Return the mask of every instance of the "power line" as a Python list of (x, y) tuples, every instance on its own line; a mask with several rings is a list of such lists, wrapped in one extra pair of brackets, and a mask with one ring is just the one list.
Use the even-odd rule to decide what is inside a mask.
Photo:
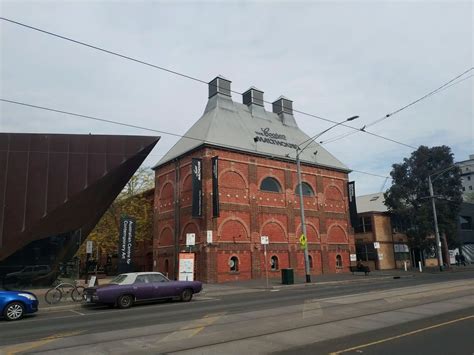
[[(53, 112), (96, 121), (122, 126), (149, 131), (151, 132), (169, 135), (181, 138), (186, 138), (196, 140), (200, 142), (217, 145), (221, 147), (225, 148), (242, 149), (239, 147), (233, 146), (211, 141), (204, 141), (203, 139), (175, 133), (159, 130), (154, 129), (142, 126), (134, 125), (97, 117), (93, 116), (87, 115), (61, 110), (36, 105), (0, 98), (0, 101), (12, 104)], [(361, 171), (357, 170), (351, 170), (354, 172), (386, 178), (387, 177), (371, 173)], [(169, 153), (160, 156), (165, 156)]]
[(389, 176), (386, 176), (372, 173), (364, 172), (365, 171), (356, 170), (352, 169), (352, 172), (365, 174), (386, 179), (393, 179)]
[[(365, 132), (366, 128), (370, 127), (379, 123), (421, 101), (452, 86), (456, 85), (469, 78), (473, 76), (473, 75), (468, 76), (456, 82), (455, 81), (474, 69), (473, 67), (468, 69), (429, 93), (392, 112), (374, 121), (363, 126), (364, 127), (358, 130)], [(328, 139), (320, 144), (326, 144), (331, 143), (357, 133), (359, 131), (352, 131)]]
[[(64, 40), (96, 50), (141, 64), (185, 78), (208, 85), (209, 83), (201, 79), (185, 74), (160, 66), (147, 62), (122, 54), (96, 46), (77, 40), (29, 25), (3, 17), (0, 17), (0, 19), (26, 28)], [(364, 132), (371, 135), (412, 149), (416, 149), (416, 147), (370, 132), (364, 130)], [(333, 123), (339, 123), (336, 121), (332, 120), (317, 115), (294, 109), (293, 110), (294, 112), (328, 122)], [(359, 132), (359, 128), (345, 124), (340, 125), (354, 130)], [(242, 95), (242, 93), (232, 90), (230, 91), (239, 95)], [(272, 102), (266, 101), (262, 101), (268, 104), (272, 104)]]

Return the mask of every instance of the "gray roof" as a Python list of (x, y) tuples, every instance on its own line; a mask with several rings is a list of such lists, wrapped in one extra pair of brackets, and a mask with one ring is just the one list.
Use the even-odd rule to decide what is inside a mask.
[(377, 193), (366, 195), (356, 197), (357, 213), (376, 212), (388, 212), (388, 208), (384, 203), (384, 192), (379, 192), (381, 193)]
[[(203, 115), (169, 151), (158, 163), (155, 168), (168, 162), (204, 144), (239, 150), (260, 155), (264, 155), (286, 159), (295, 159), (295, 147), (311, 137), (298, 128), (293, 116), (288, 114), (277, 114), (266, 111), (263, 107), (256, 105), (247, 106), (233, 101), (230, 97), (220, 94), (216, 94), (209, 99)], [(349, 171), (347, 167), (321, 146), (313, 142), (300, 156), (302, 162)], [(254, 137), (259, 137), (259, 141), (255, 142)]]

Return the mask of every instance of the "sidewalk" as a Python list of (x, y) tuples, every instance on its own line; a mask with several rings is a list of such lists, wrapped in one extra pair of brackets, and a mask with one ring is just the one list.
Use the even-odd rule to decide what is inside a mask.
[[(417, 270), (410, 270), (406, 272), (403, 270), (376, 270), (371, 272), (366, 276), (362, 273), (351, 274), (351, 273), (312, 275), (312, 283), (306, 283), (304, 276), (295, 276), (294, 284), (290, 285), (283, 285), (281, 282), (281, 277), (269, 278), (268, 283), (268, 289), (276, 290), (280, 289), (308, 287), (322, 285), (357, 283), (369, 283), (385, 279), (423, 277), (424, 275), (443, 274), (436, 268), (427, 268), (421, 273)], [(228, 282), (217, 284), (204, 284), (202, 292), (195, 297), (214, 297), (267, 291), (266, 278), (249, 280)], [(52, 305), (47, 304), (44, 297), (49, 288), (44, 289), (33, 289), (29, 291), (37, 295), (40, 303), (40, 307), (41, 311), (52, 311), (76, 308), (80, 308), (83, 303), (77, 302), (73, 302), (71, 298), (63, 299), (59, 303)], [(468, 271), (474, 273), (474, 264), (466, 267), (453, 267), (442, 272), (445, 273), (465, 272)], [(98, 280), (100, 285), (107, 284), (111, 278), (106, 278)]]
[[(276, 289), (295, 288), (311, 286), (337, 284), (343, 284), (355, 282), (370, 282), (378, 280), (386, 279), (414, 277), (422, 277), (425, 275), (429, 275), (447, 273), (464, 272), (468, 271), (474, 273), (474, 265), (470, 265), (465, 267), (457, 267), (455, 266), (441, 272), (436, 268), (426, 268), (420, 273), (418, 269), (413, 269), (406, 271), (398, 269), (388, 270), (378, 270), (372, 271), (366, 276), (361, 273), (350, 273), (333, 274), (311, 275), (311, 283), (305, 283), (305, 276), (295, 276), (294, 284), (290, 285), (283, 285), (281, 282), (281, 277), (273, 278), (269, 278), (268, 285), (270, 289)], [(265, 278), (242, 281), (235, 281), (216, 284), (204, 284), (202, 294), (206, 296), (217, 296), (243, 293), (258, 292), (267, 289)]]

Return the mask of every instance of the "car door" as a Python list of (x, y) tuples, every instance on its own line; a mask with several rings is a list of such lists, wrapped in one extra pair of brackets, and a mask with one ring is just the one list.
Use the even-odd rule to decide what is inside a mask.
[(152, 280), (154, 288), (154, 294), (155, 298), (165, 298), (172, 297), (174, 292), (169, 280), (165, 277), (163, 275), (157, 274), (150, 274), (150, 280)]
[(154, 297), (154, 286), (149, 277), (150, 276), (146, 274), (142, 274), (137, 276), (133, 285), (133, 289), (135, 296), (136, 300), (144, 300), (153, 299)]

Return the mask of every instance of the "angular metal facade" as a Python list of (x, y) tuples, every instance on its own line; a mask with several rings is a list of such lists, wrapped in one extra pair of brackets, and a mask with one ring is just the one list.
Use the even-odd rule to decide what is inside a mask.
[(50, 264), (56, 264), (75, 254), (80, 242), (84, 240), (131, 177), (142, 163), (158, 141), (160, 137), (137, 136), (89, 135), (38, 134), (0, 133), (0, 262), (7, 262), (13, 255), (40, 240), (62, 236), (66, 236)]

